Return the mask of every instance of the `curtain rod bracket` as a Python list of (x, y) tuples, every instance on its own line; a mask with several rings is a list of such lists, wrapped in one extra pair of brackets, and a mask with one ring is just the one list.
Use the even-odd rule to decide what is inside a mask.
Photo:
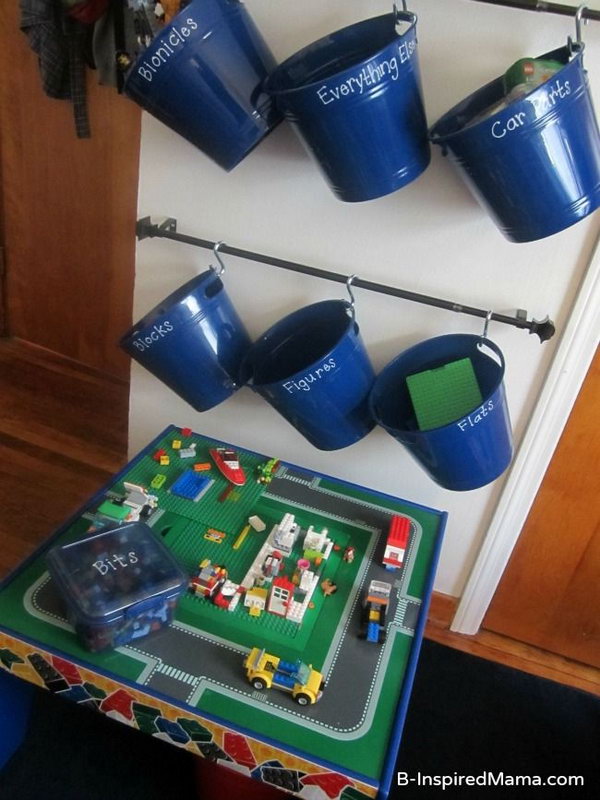
[(168, 217), (162, 218), (162, 223), (153, 222), (152, 217), (148, 216), (139, 219), (136, 224), (136, 236), (139, 241), (157, 236), (160, 236), (160, 232), (176, 233), (177, 228), (177, 219)]
[(530, 334), (535, 334), (540, 338), (540, 342), (547, 341), (553, 337), (556, 331), (553, 321), (547, 316), (541, 320), (532, 320), (529, 326), (529, 330)]

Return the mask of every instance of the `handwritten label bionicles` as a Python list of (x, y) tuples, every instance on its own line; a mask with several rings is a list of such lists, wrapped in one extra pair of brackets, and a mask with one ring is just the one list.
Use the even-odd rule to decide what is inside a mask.
[(164, 64), (176, 53), (179, 45), (184, 44), (190, 36), (198, 27), (198, 23), (191, 17), (185, 20), (186, 24), (178, 27), (173, 26), (167, 35), (158, 40), (158, 46), (151, 55), (137, 67), (137, 73), (148, 82), (152, 81), (154, 76), (163, 64)]
[(369, 62), (353, 75), (342, 82), (335, 84), (331, 83), (323, 84), (316, 90), (319, 98), (324, 106), (350, 95), (361, 95), (370, 88), (386, 80), (397, 81), (400, 76), (400, 65), (410, 60), (416, 49), (416, 37), (399, 44), (395, 55), (375, 63)]

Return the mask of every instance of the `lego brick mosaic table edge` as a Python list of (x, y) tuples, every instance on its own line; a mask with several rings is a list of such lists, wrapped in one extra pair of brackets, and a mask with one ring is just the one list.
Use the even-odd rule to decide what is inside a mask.
[[(409, 696), (447, 514), (207, 438), (170, 425), (0, 586), (0, 665), (9, 672), (154, 735), (302, 797), (351, 800), (387, 795)], [(190, 576), (190, 587), (180, 599), (172, 625), (155, 625), (151, 618), (135, 618), (109, 647), (92, 653), (79, 642), (46, 565), (46, 550), (142, 519)], [(97, 561), (96, 571), (116, 570)]]

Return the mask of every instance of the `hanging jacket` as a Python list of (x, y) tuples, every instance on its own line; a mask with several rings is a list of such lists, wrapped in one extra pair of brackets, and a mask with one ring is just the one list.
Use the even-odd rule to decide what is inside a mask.
[(88, 138), (90, 134), (86, 97), (84, 47), (87, 34), (86, 27), (66, 15), (62, 7), (61, 0), (20, 0), (21, 16), (20, 29), (27, 35), (31, 49), (38, 55), (43, 90), (51, 98), (70, 99), (73, 104), (76, 133), (79, 138)]

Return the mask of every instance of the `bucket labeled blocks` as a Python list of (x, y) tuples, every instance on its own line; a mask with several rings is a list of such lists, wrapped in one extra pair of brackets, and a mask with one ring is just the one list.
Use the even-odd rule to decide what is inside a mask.
[(185, 284), (166, 298), (133, 326), (120, 340), (120, 345), (129, 355), (198, 411), (206, 411), (226, 399), (239, 388), (238, 375), (241, 360), (250, 346), (248, 334), (224, 288), (222, 280), (210, 269)]

